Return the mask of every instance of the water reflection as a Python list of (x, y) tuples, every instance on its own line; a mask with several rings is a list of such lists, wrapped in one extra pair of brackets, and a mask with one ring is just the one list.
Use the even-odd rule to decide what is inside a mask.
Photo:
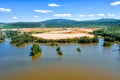
[(94, 45), (98, 45), (98, 43), (80, 43), (81, 46), (89, 46)]
[(38, 60), (40, 57), (41, 59), (42, 53), (37, 53), (39, 54), (32, 55), (32, 52), (28, 55), (31, 56), (33, 61)]
[(25, 47), (25, 43), (23, 44), (19, 44), (19, 45), (15, 43), (9, 43), (13, 46), (16, 46), (18, 48), (24, 48)]
[(38, 54), (33, 55), (35, 56), (31, 56), (33, 61), (38, 60), (42, 55), (42, 53), (38, 53)]
[(120, 44), (115, 43), (113, 46), (113, 51), (115, 51), (116, 53), (116, 51), (120, 53)]
[(113, 47), (111, 46), (103, 46), (105, 49)]
[(20, 48), (24, 48), (25, 46), (25, 44), (22, 44), (16, 47)]
[(56, 53), (58, 54), (58, 58), (60, 62), (62, 59), (62, 57), (63, 55)]
[(78, 56), (82, 55), (80, 54), (82, 53), (77, 51)]

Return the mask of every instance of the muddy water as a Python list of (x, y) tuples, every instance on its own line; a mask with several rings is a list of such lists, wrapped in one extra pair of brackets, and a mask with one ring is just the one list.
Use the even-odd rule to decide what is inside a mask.
[[(118, 44), (114, 44), (110, 47), (102, 47), (103, 41), (101, 38), (98, 44), (60, 44), (63, 54), (62, 56), (57, 54), (56, 49), (56, 47), (52, 47), (44, 44), (40, 44), (41, 47), (43, 51), (42, 53), (32, 57), (30, 56), (30, 52), (32, 45), (27, 45), (23, 48), (18, 48), (9, 44), (9, 42), (1, 43), (0, 46), (0, 80), (120, 80), (120, 52), (116, 50), (118, 50), (119, 46)], [(79, 47), (80, 47), (82, 52), (77, 52), (76, 48)]]

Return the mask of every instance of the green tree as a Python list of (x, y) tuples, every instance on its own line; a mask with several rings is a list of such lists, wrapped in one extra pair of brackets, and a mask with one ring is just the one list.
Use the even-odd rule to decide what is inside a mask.
[(33, 57), (35, 54), (42, 53), (42, 49), (40, 48), (38, 44), (33, 44), (31, 55), (32, 54)]
[(56, 47), (58, 48), (56, 50), (59, 55), (63, 55), (62, 51), (60, 47)]
[(76, 50), (79, 52), (81, 52), (81, 49), (78, 47)]
[(92, 38), (92, 42), (98, 42), (99, 40), (98, 36), (95, 35), (93, 39)]
[(111, 46), (111, 43), (109, 42), (104, 41), (103, 46)]

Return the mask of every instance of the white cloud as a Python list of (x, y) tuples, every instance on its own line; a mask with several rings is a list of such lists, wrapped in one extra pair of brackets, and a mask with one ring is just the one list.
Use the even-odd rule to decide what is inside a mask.
[(54, 11), (51, 10), (34, 10), (34, 12), (43, 13), (49, 13)]
[(19, 18), (15, 16), (11, 17), (14, 19), (18, 19)]
[(86, 15), (83, 14), (81, 14), (77, 16), (81, 17), (84, 17)]
[(92, 14), (90, 14), (86, 16), (90, 17), (94, 17), (96, 15)]
[(106, 15), (105, 14), (99, 13), (97, 14), (86, 14), (88, 15), (82, 14), (78, 16), (81, 17), (85, 17), (86, 16), (91, 17), (98, 16), (102, 17)]
[(35, 19), (36, 17), (36, 19), (40, 17), (38, 16), (34, 16)]
[(105, 16), (104, 14), (100, 13), (96, 15), (102, 17)]
[(53, 7), (59, 7), (60, 5), (53, 3), (49, 4), (48, 5), (48, 6)]
[(69, 13), (64, 13), (66, 14), (55, 14), (52, 16), (57, 17), (69, 17), (73, 16)]
[(0, 12), (11, 12), (12, 10), (8, 8), (0, 8)]
[(120, 5), (120, 1), (115, 1), (117, 2), (114, 2), (109, 5), (114, 6)]
[(116, 15), (109, 13), (108, 12), (108, 16), (113, 17)]

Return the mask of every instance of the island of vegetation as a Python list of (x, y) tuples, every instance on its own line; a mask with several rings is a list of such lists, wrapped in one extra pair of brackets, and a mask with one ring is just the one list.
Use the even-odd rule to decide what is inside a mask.
[(32, 49), (31, 56), (35, 56), (37, 54), (41, 54), (42, 53), (42, 49), (40, 48), (38, 44), (33, 44)]
[(59, 55), (63, 55), (62, 51), (60, 47), (56, 47), (58, 48), (56, 50)]
[(76, 50), (79, 52), (81, 52), (81, 49), (78, 47)]
[(103, 46), (111, 46), (111, 43), (109, 42), (104, 41)]

